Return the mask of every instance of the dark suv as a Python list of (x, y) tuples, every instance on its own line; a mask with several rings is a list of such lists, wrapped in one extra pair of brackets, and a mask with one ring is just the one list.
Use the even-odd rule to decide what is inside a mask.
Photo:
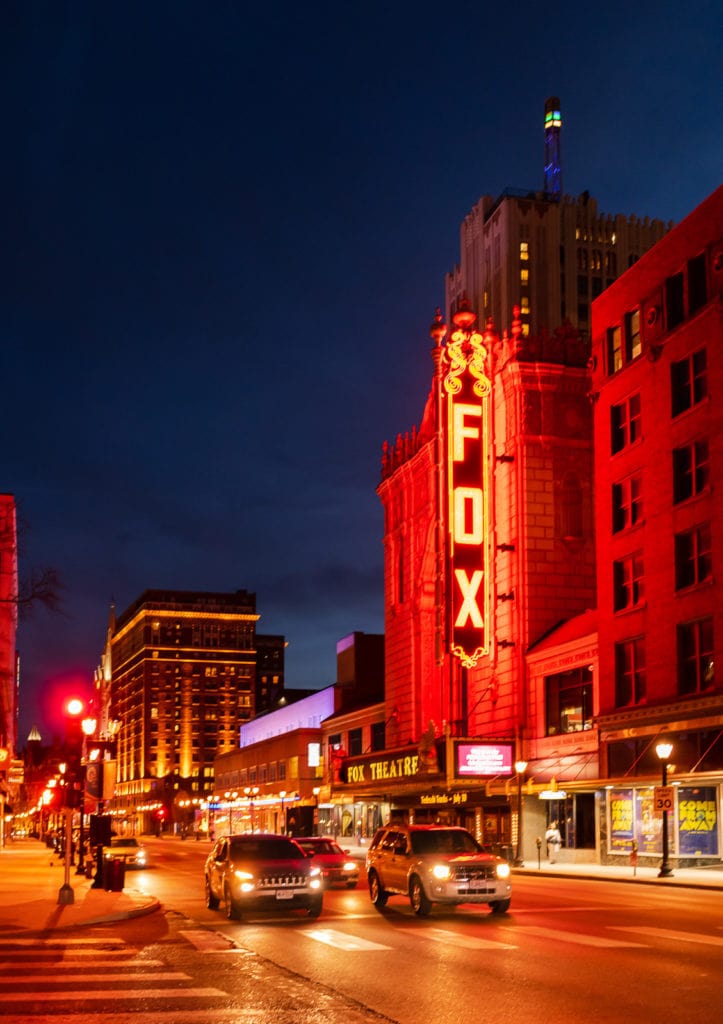
[(321, 873), (293, 840), (281, 835), (248, 833), (223, 837), (217, 840), (205, 864), (205, 881), (206, 903), (210, 909), (217, 909), (222, 902), (228, 919), (239, 919), (246, 910), (280, 910), (304, 908), (310, 917), (317, 917), (321, 913), (323, 899)]
[(511, 899), (510, 868), (505, 860), (487, 852), (466, 829), (458, 827), (392, 824), (380, 829), (375, 835), (367, 852), (366, 864), (370, 898), (377, 908), (384, 908), (390, 895), (398, 894), (407, 896), (416, 915), (425, 916), (429, 914), (434, 903), (451, 905), (487, 903), (495, 914), (507, 912)]

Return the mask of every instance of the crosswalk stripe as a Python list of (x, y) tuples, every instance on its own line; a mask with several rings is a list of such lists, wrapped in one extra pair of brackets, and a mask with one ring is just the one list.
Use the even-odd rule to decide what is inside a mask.
[(51, 965), (42, 959), (28, 960), (12, 963), (4, 963), (0, 960), (0, 978), (3, 970), (16, 972), (21, 969), (41, 969), (45, 970), (54, 965), (62, 966), (64, 970), (68, 968), (85, 968), (84, 975), (90, 969), (111, 968), (120, 972), (129, 967), (159, 968), (165, 966), (165, 961), (155, 960), (138, 959), (134, 956), (123, 960), (106, 959), (105, 957), (95, 960), (90, 964), (86, 961), (62, 958), (59, 961), (56, 955)]
[(644, 944), (608, 939), (598, 936), (575, 932), (569, 932), (541, 927), (542, 926), (523, 925), (516, 931), (521, 934), (528, 934), (552, 940), (601, 948), (645, 948)]
[(450, 946), (491, 950), (498, 949), (516, 949), (518, 946), (509, 943), (476, 937), (476, 936), (460, 934), (440, 928), (427, 928), (419, 930), (413, 929), (406, 930), (404, 935), (408, 935), (440, 942)]
[[(174, 971), (160, 972), (143, 972), (135, 971), (127, 973), (122, 973), (118, 971), (112, 973), (92, 971), (82, 973), (73, 973), (65, 972), (53, 974), (43, 973), (42, 978), (43, 983), (85, 982), (90, 983), (112, 981), (126, 983), (131, 981), (140, 982), (147, 980), (151, 982), (190, 980), (189, 974)], [(0, 978), (0, 992), (4, 998), (5, 994), (1, 987), (8, 984), (17, 985), (20, 980), (31, 980), (28, 978), (24, 979), (16, 974), (13, 978)]]
[(723, 946), (723, 938), (717, 936), (663, 929), (659, 928), (642, 926), (608, 926), (609, 928), (631, 932), (656, 938), (660, 938), (693, 943), (697, 943), (715, 946)]
[[(150, 989), (119, 990), (116, 995), (117, 1001), (153, 999), (182, 999), (219, 997), (228, 998), (228, 993), (215, 988), (198, 988), (176, 989), (162, 988)], [(66, 991), (22, 993), (13, 992), (3, 993), (3, 1003), (16, 1002), (59, 1002), (85, 1002), (93, 1000), (103, 1000), (107, 1002), (109, 998), (109, 991), (77, 990)], [(34, 1016), (31, 1021), (36, 1024)]]
[[(154, 1010), (145, 1013), (140, 1009), (133, 1017), (134, 1024), (226, 1024), (239, 1024), (239, 1009), (215, 1008), (210, 1018), (208, 1009)], [(127, 1012), (108, 1012), (94, 1013), (83, 1012), (82, 1017), (82, 1024), (128, 1024), (129, 1018)], [(52, 1014), (39, 1014), (25, 1020), (23, 1024), (78, 1024), (79, 1019), (77, 1014), (58, 1013), (53, 1010)], [(268, 1024), (269, 1017), (267, 1009), (261, 1008), (257, 1010), (243, 1009), (243, 1024)]]
[(331, 929), (316, 928), (302, 931), (303, 935), (332, 947), (346, 951), (359, 951), (390, 950), (392, 947), (347, 935), (341, 932)]

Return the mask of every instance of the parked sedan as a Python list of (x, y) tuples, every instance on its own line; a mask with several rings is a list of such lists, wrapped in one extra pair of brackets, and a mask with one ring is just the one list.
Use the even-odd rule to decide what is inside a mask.
[(311, 857), (312, 863), (320, 868), (324, 882), (325, 887), (330, 887), (334, 885), (343, 885), (351, 889), (356, 887), (359, 875), (359, 867), (349, 854), (345, 851), (330, 837), (298, 837), (294, 839), (304, 852)]
[(226, 836), (217, 840), (205, 863), (205, 882), (206, 904), (210, 909), (216, 909), (223, 904), (227, 918), (237, 919), (249, 910), (275, 911), (303, 908), (311, 918), (321, 914), (323, 900), (321, 871), (293, 840), (281, 835), (253, 833)]

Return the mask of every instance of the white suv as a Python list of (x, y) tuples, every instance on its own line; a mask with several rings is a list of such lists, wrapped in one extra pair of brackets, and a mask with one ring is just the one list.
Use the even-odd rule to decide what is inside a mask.
[(373, 903), (379, 909), (385, 906), (390, 895), (407, 895), (415, 914), (426, 917), (434, 904), (488, 904), (494, 913), (504, 913), (509, 909), (511, 898), (510, 867), (505, 860), (487, 852), (466, 829), (458, 827), (390, 824), (377, 832), (367, 852), (366, 865), (370, 896)]

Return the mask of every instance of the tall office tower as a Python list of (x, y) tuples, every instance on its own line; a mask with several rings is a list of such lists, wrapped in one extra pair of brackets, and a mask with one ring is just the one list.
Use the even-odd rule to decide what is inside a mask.
[(544, 124), (545, 144), (544, 191), (547, 196), (551, 198), (560, 199), (562, 192), (561, 137), (562, 122), (560, 108), (560, 101), (556, 96), (546, 99)]
[(667, 227), (661, 220), (598, 213), (597, 201), (586, 191), (576, 197), (561, 194), (560, 132), (561, 120), (559, 101), (554, 97), (545, 103), (544, 190), (506, 189), (499, 197), (483, 196), (466, 217), (461, 227), (460, 262), (446, 277), (446, 312), (450, 318), (465, 295), (483, 326), (490, 317), (499, 330), (508, 324), (512, 307), (519, 304), (523, 334), (550, 333), (567, 321), (589, 339), (591, 302), (666, 233)]
[[(723, 556), (723, 387), (721, 299), (723, 295), (723, 186), (707, 198), (593, 305), (593, 375), (600, 694), (599, 724), (604, 773), (611, 777), (659, 776), (660, 768), (654, 745), (662, 733), (672, 742), (676, 779), (695, 771), (711, 806), (720, 808), (720, 785), (723, 778), (723, 706), (720, 665), (723, 654), (723, 597), (719, 580)], [(697, 842), (685, 852), (712, 852), (706, 823), (715, 821), (705, 812), (700, 835), (693, 835), (688, 813), (702, 798), (681, 787), (678, 796), (679, 843)], [(689, 776), (684, 786), (693, 786), (697, 779)]]
[(8, 758), (14, 754), (16, 739), (16, 675), (17, 655), (16, 648), (18, 580), (16, 515), (14, 496), (0, 493), (0, 745), (5, 751)]
[[(122, 812), (142, 827), (153, 825), (148, 816), (153, 802), (167, 803), (174, 793), (197, 798), (210, 791), (213, 781), (213, 757), (238, 746), (239, 726), (256, 715), (257, 629), (256, 596), (245, 591), (218, 593), (148, 590), (116, 619), (110, 643), (111, 676), (109, 717), (121, 723), (117, 735), (117, 783), (113, 805), (116, 813)], [(270, 655), (268, 644), (262, 646), (281, 677), (283, 660)], [(284, 649), (282, 636), (269, 646)], [(276, 692), (280, 681), (271, 684)]]

